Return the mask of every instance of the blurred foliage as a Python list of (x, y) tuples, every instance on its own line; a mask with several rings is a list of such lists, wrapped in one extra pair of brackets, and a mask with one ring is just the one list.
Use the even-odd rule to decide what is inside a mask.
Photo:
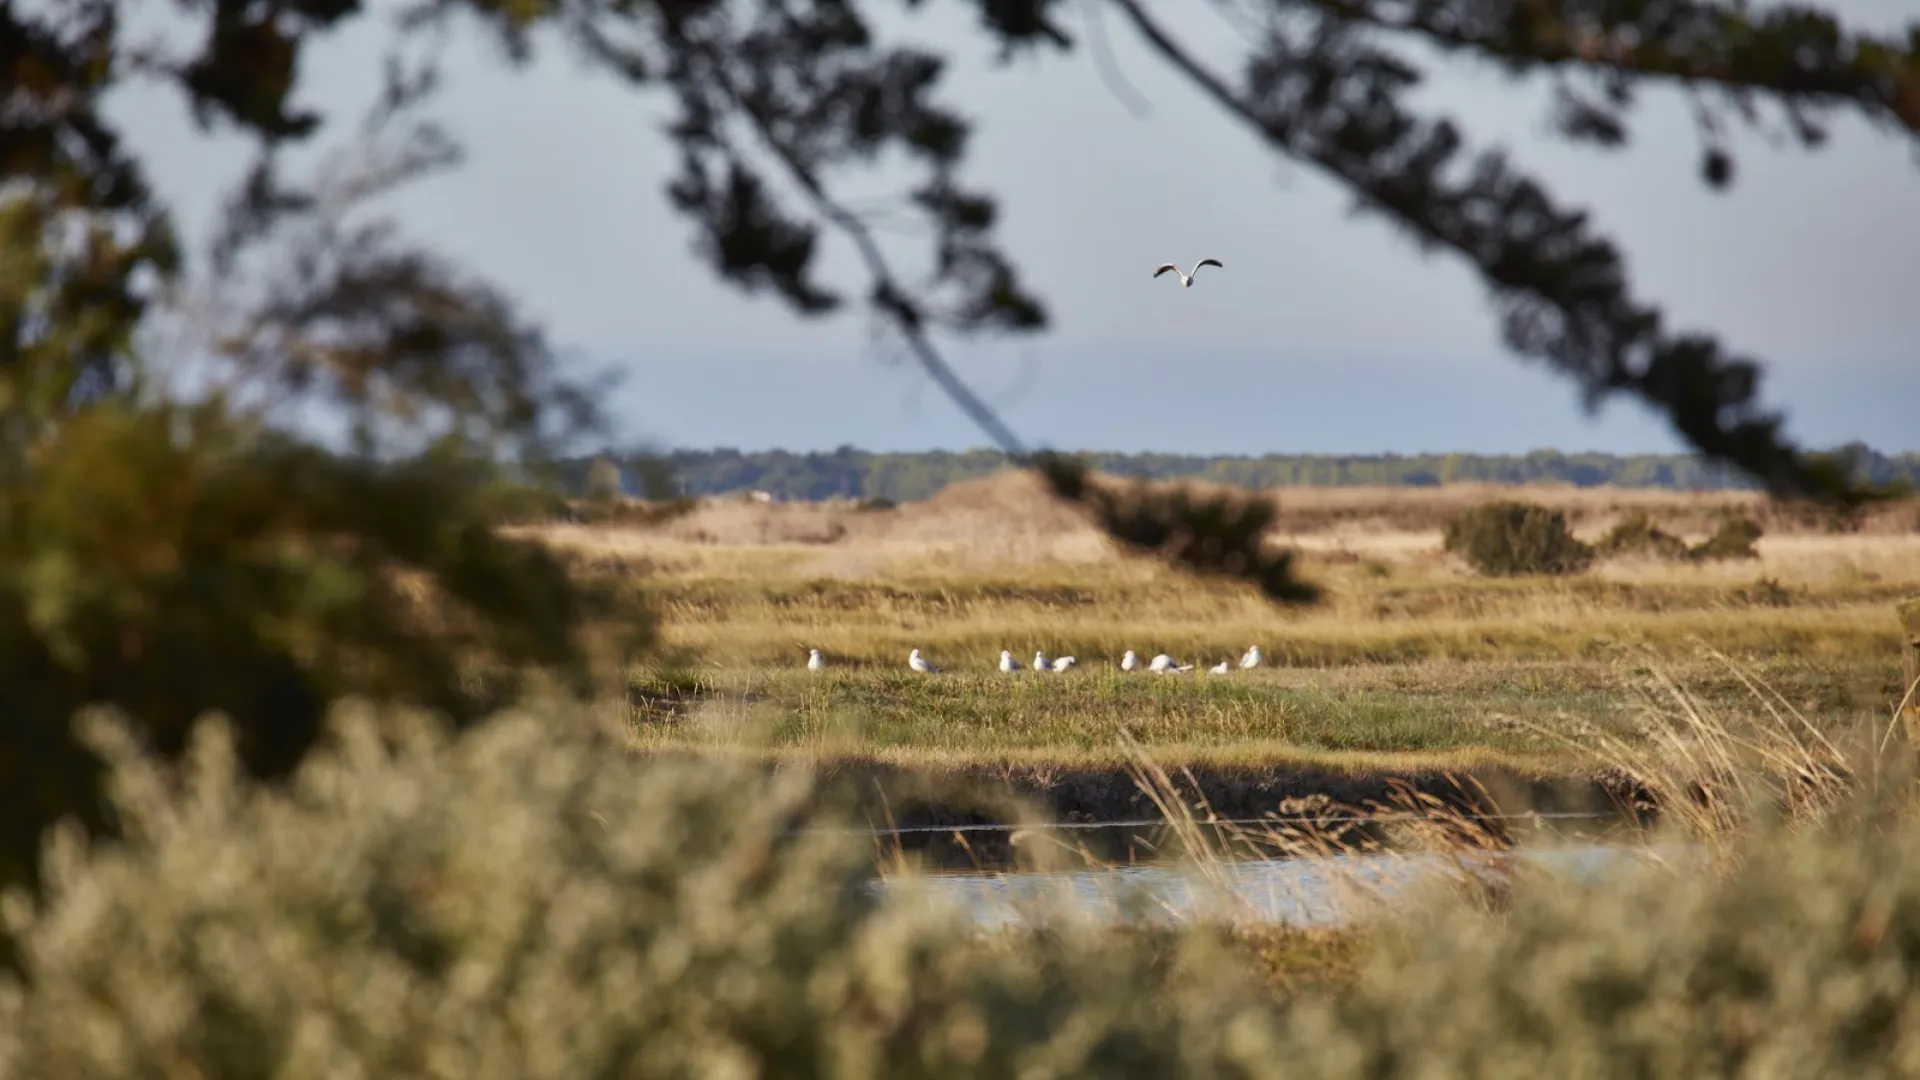
[[(1078, 453), (1095, 471), (1114, 476), (1165, 481), (1196, 480), (1256, 490), (1293, 486), (1353, 486), (1434, 487), (1447, 483), (1566, 484), (1583, 488), (1610, 486), (1632, 489), (1751, 490), (1755, 483), (1735, 470), (1689, 454), (1617, 455), (1536, 450), (1524, 455), (1436, 454), (1406, 455), (1186, 455), (1154, 453)], [(716, 495), (758, 489), (786, 499), (818, 500), (871, 497), (908, 501), (926, 499), (949, 485), (1019, 467), (1014, 458), (998, 450), (902, 452), (868, 452), (848, 446), (824, 452), (689, 450), (617, 460), (630, 470), (640, 461), (671, 472), (690, 495)], [(1860, 482), (1883, 486), (1920, 482), (1920, 452), (1882, 455), (1861, 446), (1855, 476)], [(591, 457), (569, 457), (554, 463), (557, 480), (566, 491), (583, 492)]]
[(1511, 501), (1495, 501), (1470, 508), (1449, 521), (1444, 532), (1442, 549), (1463, 559), (1481, 573), (1491, 575), (1549, 574), (1554, 575), (1577, 573), (1590, 566), (1594, 550), (1574, 537), (1562, 512), (1537, 505)]
[[(356, 692), (438, 709), (457, 724), (472, 720), (538, 683), (585, 694), (593, 683), (586, 630), (604, 620), (633, 630), (616, 647), (640, 649), (651, 631), (629, 594), (569, 580), (560, 561), (538, 546), (501, 538), (492, 527), (512, 504), (540, 500), (531, 477), (564, 433), (601, 431), (594, 387), (569, 376), (502, 295), (400, 239), (369, 201), (458, 160), (446, 135), (413, 115), (433, 85), (432, 70), (395, 62), (365, 123), (298, 177), (284, 168), (279, 143), (317, 130), (317, 118), (286, 112), (297, 52), (293, 38), (352, 13), (353, 5), (216, 6), (200, 55), (179, 58), (131, 39), (113, 2), (0, 9), (0, 64), (9, 74), (8, 107), (0, 115), (0, 590), (0, 884), (30, 879), (43, 826), (64, 813), (107, 830), (96, 759), (74, 741), (70, 719), (82, 705), (112, 704), (136, 720), (143, 743), (166, 755), (182, 749), (188, 722), (210, 708), (234, 718), (241, 760), (263, 777), (287, 773), (317, 735), (329, 700)], [(163, 207), (99, 110), (107, 91), (153, 78), (179, 86), (206, 115), (220, 114), (257, 137), (262, 152), (216, 221), (202, 258), (189, 258)], [(302, 422), (336, 420), (344, 437), (325, 447)]]
[(64, 829), (50, 851), (44, 898), (8, 897), (3, 917), (22, 945), (23, 979), (0, 975), (0, 1080), (404, 1076), (520, 1079), (594, 1076), (945, 1077), (1531, 1078), (1546, 1076), (1906, 1076), (1920, 1064), (1920, 831), (1876, 802), (1791, 831), (1760, 826), (1717, 863), (1651, 859), (1583, 879), (1516, 870), (1503, 878), (1496, 912), (1443, 888), (1370, 926), (1370, 946), (1328, 958), (1342, 970), (1336, 992), (1273, 992), (1219, 933), (1206, 927), (1118, 933), (1038, 896), (1036, 925), (969, 934), (965, 914), (899, 877), (887, 894), (870, 888), (871, 853), (801, 768), (766, 775), (735, 759), (632, 758), (577, 715), (510, 713), (455, 739), (416, 716), (346, 708), (287, 789), (249, 783), (228, 726), (202, 727), (176, 770), (141, 754), (129, 730), (92, 716), (87, 735), (114, 761), (111, 789), (130, 842), (91, 851)]
[(1253, 981), (1193, 944), (1188, 965), (1171, 965), (1146, 943), (1111, 951), (1096, 930), (1070, 927), (1014, 948), (977, 941), (957, 913), (914, 902), (885, 902), (871, 890), (872, 853), (865, 840), (832, 826), (804, 769), (764, 776), (738, 760), (634, 759), (577, 716), (508, 715), (455, 742), (415, 717), (344, 713), (337, 744), (312, 753), (289, 791), (246, 784), (224, 729), (210, 726), (176, 776), (160, 773), (104, 722), (94, 731), (116, 760), (115, 798), (132, 843), (84, 858), (76, 848), (57, 847), (38, 911), (16, 898), (5, 911), (23, 946), (26, 991), (0, 980), (0, 1080), (194, 1075), (205, 1079), (358, 1075), (567, 1080), (588, 1076), (1216, 1076), (1259, 1047), (1234, 1048), (1233, 1020), (1263, 1013)]

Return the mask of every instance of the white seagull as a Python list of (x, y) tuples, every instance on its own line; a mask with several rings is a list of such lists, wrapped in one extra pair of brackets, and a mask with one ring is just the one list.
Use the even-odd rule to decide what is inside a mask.
[(1021, 670), (1022, 665), (1012, 657), (1010, 651), (1002, 650), (999, 663), (999, 671), (1009, 673)]
[(1136, 653), (1132, 650), (1127, 650), (1124, 655), (1120, 663), (1121, 670), (1130, 672), (1136, 669), (1139, 665)]
[(1043, 652), (1036, 651), (1033, 663), (1033, 669), (1037, 672), (1050, 670), (1050, 664)]
[(1256, 668), (1263, 660), (1263, 656), (1258, 646), (1254, 645), (1248, 649), (1239, 662), (1239, 666), (1242, 670)]
[(941, 669), (933, 665), (922, 657), (918, 648), (911, 649), (908, 662), (911, 669), (918, 672), (937, 672)]
[(1180, 279), (1184, 287), (1190, 288), (1199, 268), (1204, 266), (1211, 265), (1224, 269), (1223, 265), (1219, 260), (1211, 258), (1205, 258), (1196, 263), (1191, 273), (1183, 273), (1172, 263), (1161, 264), (1155, 271), (1153, 275), (1155, 279), (1169, 271), (1174, 272)]
[(1222, 660), (1220, 663), (1209, 669), (1209, 673), (1215, 675), (1222, 675), (1227, 673), (1229, 669), (1228, 661)]
[(1070, 655), (1058, 658), (1052, 661), (1051, 670), (1055, 672), (1064, 672), (1073, 666), (1076, 662), (1076, 658)]
[(810, 650), (810, 654), (807, 664), (807, 669), (816, 671), (824, 669), (824, 662), (819, 650), (816, 647)]
[(1155, 656), (1149, 663), (1148, 671), (1160, 673), (1181, 672), (1192, 670), (1193, 664), (1181, 665), (1169, 655), (1163, 653)]

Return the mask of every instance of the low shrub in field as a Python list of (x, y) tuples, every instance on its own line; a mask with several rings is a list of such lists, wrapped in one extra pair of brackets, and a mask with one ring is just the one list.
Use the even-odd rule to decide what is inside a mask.
[(1690, 551), (1692, 558), (1703, 560), (1744, 559), (1758, 558), (1755, 542), (1764, 534), (1761, 526), (1751, 518), (1744, 515), (1733, 515), (1722, 519), (1714, 534)]
[(350, 716), (284, 791), (244, 783), (221, 729), (203, 727), (180, 775), (158, 772), (121, 735), (94, 733), (115, 761), (112, 787), (129, 841), (87, 853), (69, 841), (53, 845), (39, 909), (14, 894), (3, 907), (26, 974), (0, 981), (0, 1079), (435, 1077), (468, 1080), (683, 1077), (1184, 1077), (1279, 1078), (1914, 1075), (1920, 1061), (1920, 830), (1858, 827), (1762, 841), (1715, 876), (1645, 868), (1590, 886), (1521, 877), (1499, 915), (1438, 899), (1387, 925), (1336, 992), (1272, 994), (1208, 931), (1114, 934), (1068, 918), (1041, 930), (982, 936), (924, 896), (872, 892), (864, 840), (796, 829), (815, 821), (808, 778), (793, 770), (750, 782), (744, 766), (688, 759), (637, 763), (577, 725), (506, 716), (453, 741), (417, 720)]
[(1480, 572), (1489, 575), (1547, 574), (1570, 574), (1585, 570), (1592, 562), (1594, 551), (1573, 536), (1562, 512), (1537, 505), (1508, 501), (1487, 503), (1466, 510), (1449, 521), (1444, 536), (1445, 550), (1462, 558)]
[(1764, 534), (1761, 526), (1749, 516), (1736, 514), (1723, 517), (1715, 533), (1698, 545), (1690, 547), (1681, 539), (1659, 529), (1643, 511), (1637, 511), (1619, 521), (1595, 546), (1597, 554), (1616, 557), (1638, 555), (1674, 560), (1709, 560), (1758, 558), (1755, 542)]
[(1618, 522), (1595, 546), (1598, 554), (1615, 557), (1628, 556), (1644, 556), (1673, 560), (1689, 558), (1690, 550), (1685, 541), (1658, 528), (1644, 511), (1635, 511)]

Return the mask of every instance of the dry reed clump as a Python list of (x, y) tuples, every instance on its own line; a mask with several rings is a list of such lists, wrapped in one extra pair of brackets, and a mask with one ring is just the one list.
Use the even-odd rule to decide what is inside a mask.
[(1040, 930), (981, 936), (913, 890), (876, 895), (859, 839), (793, 830), (809, 823), (810, 779), (798, 770), (743, 785), (740, 769), (715, 761), (632, 762), (567, 718), (506, 715), (454, 741), (417, 718), (348, 713), (285, 792), (241, 781), (225, 728), (203, 727), (180, 774), (159, 771), (116, 729), (95, 720), (91, 737), (109, 753), (127, 844), (86, 853), (70, 841), (53, 845), (45, 906), (33, 912), (17, 894), (4, 905), (27, 981), (0, 981), (0, 1079), (442, 1077), (475, 1080), (601, 1076), (1302, 1078), (1779, 1075), (1909, 1075), (1920, 1063), (1920, 830), (1847, 827), (1743, 840), (1750, 854), (1716, 874), (1645, 870), (1590, 883), (1522, 877), (1496, 914), (1443, 897), (1371, 928), (1376, 943), (1338, 994), (1265, 996), (1212, 930), (1168, 931), (1158, 945), (1062, 916)]
[(1606, 557), (1645, 556), (1658, 559), (1677, 560), (1686, 559), (1690, 550), (1684, 540), (1659, 528), (1643, 510), (1625, 515), (1595, 545), (1596, 551)]

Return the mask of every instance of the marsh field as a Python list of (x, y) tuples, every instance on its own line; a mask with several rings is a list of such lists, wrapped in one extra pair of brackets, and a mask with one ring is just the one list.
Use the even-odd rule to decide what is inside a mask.
[[(1601, 811), (1620, 804), (1620, 779), (1608, 760), (1676, 717), (1787, 712), (1830, 734), (1882, 727), (1903, 688), (1896, 601), (1920, 589), (1920, 502), (1878, 507), (1844, 527), (1745, 494), (1560, 488), (1282, 489), (1273, 541), (1299, 551), (1302, 575), (1326, 590), (1318, 606), (1282, 609), (1239, 585), (1203, 581), (1115, 547), (1022, 474), (956, 484), (928, 501), (876, 510), (845, 504), (710, 499), (667, 521), (548, 524), (517, 528), (565, 553), (580, 573), (618, 575), (646, 591), (663, 624), (654, 662), (632, 672), (625, 701), (606, 703), (646, 752), (693, 750), (809, 760), (860, 779), (944, 783), (963, 778), (1034, 799), (1045, 816), (1091, 823), (1153, 815), (1127, 761), (1153, 760), (1221, 816), (1250, 819), (1303, 795), (1377, 802), (1396, 778), (1438, 794), (1477, 784), (1504, 809)], [(1678, 539), (1696, 543), (1736, 513), (1762, 526), (1753, 557), (1701, 561), (1642, 552), (1601, 557), (1579, 574), (1487, 577), (1442, 550), (1442, 529), (1461, 510), (1500, 498), (1560, 509), (1577, 536), (1592, 543), (1636, 512)], [(994, 812), (917, 796), (869, 812), (914, 827), (994, 820)], [(1117, 663), (1128, 648), (1144, 660), (1163, 651), (1196, 668), (1180, 675), (1122, 673)], [(1029, 666), (1036, 651), (1078, 660), (1067, 673), (999, 672), (1002, 648)], [(1254, 671), (1205, 672), (1258, 644), (1267, 660)], [(943, 671), (921, 675), (906, 666), (914, 647)], [(820, 649), (827, 669), (807, 671), (808, 648)]]
[[(1083, 524), (1012, 475), (893, 509), (709, 501), (677, 515), (601, 506), (591, 522), (514, 526), (565, 553), (573, 569), (646, 591), (661, 635), (620, 689), (585, 710), (534, 699), (456, 737), (423, 714), (344, 706), (290, 790), (245, 780), (230, 730), (205, 727), (180, 770), (161, 769), (130, 734), (102, 738), (129, 842), (84, 856), (70, 843), (50, 847), (54, 899), (42, 912), (4, 911), (34, 965), (31, 992), (0, 979), (0, 1077), (337, 1076), (1327, 1077), (1920, 1076), (1920, 838), (1913, 724), (1889, 723), (1903, 681), (1896, 600), (1920, 590), (1920, 523), (1911, 504), (1884, 507), (1841, 530), (1741, 497), (1546, 490), (1283, 491), (1277, 542), (1295, 546), (1325, 603), (1293, 611), (1117, 553)], [(1441, 549), (1444, 522), (1487, 499), (1517, 498), (1562, 509), (1577, 535), (1597, 540), (1638, 510), (1674, 539), (1561, 576), (1483, 577)], [(1588, 838), (1481, 813), (1591, 812), (1646, 797), (1660, 819), (1601, 821)], [(1763, 528), (1751, 558), (1675, 557), (1718, 530), (1733, 512)], [(1114, 668), (1125, 648), (1195, 661), (1197, 672), (1159, 677)], [(1078, 658), (1065, 674), (999, 673), (1000, 649)], [(1287, 892), (1347, 909), (1331, 923), (1272, 917)], [(1271, 659), (1256, 671), (1200, 674), (1253, 643)], [(1175, 911), (1178, 889), (1226, 906)], [(1273, 905), (1238, 888), (1248, 878), (1273, 888)], [(946, 670), (909, 672), (912, 647)]]

